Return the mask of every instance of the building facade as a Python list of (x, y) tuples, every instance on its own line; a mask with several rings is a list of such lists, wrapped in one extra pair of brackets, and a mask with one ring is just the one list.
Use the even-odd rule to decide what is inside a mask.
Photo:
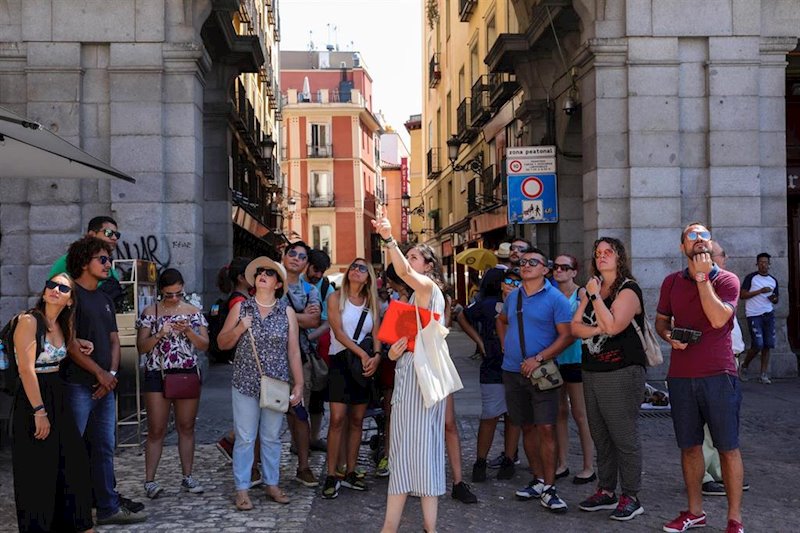
[(380, 164), (380, 122), (372, 110), (372, 80), (358, 52), (319, 51), (281, 51), (281, 84), (283, 127), (281, 150), (281, 163), (285, 181), (288, 214), (283, 229), (290, 240), (301, 239), (313, 247), (327, 251), (332, 258), (332, 270), (343, 269), (356, 257), (363, 257), (377, 265), (381, 263), (381, 250), (377, 235), (373, 233), (371, 221), (375, 218), (377, 209), (385, 203)]
[(119, 0), (112, 2), (68, 0), (4, 3), (0, 13), (0, 105), (36, 121), (100, 159), (137, 178), (137, 184), (101, 180), (29, 179), (0, 179), (0, 258), (0, 320), (27, 306), (31, 295), (37, 293), (53, 261), (65, 252), (70, 242), (84, 233), (89, 220), (96, 215), (112, 215), (122, 231), (116, 257), (154, 260), (160, 268), (173, 267), (182, 271), (188, 291), (201, 293), (206, 301), (216, 299), (215, 274), (235, 253), (274, 253), (277, 242), (270, 242), (281, 222), (269, 205), (279, 202), (278, 166), (266, 148), (277, 139), (279, 114), (277, 92), (279, 25), (277, 1), (194, 0), (188, 2)]
[[(796, 361), (788, 340), (796, 341), (798, 327), (797, 210), (786, 168), (796, 164), (796, 122), (791, 113), (796, 76), (796, 51), (800, 29), (800, 4), (780, 0), (677, 2), (507, 0), (492, 5), (507, 9), (507, 27), (493, 35), (488, 24), (476, 34), (486, 33), (487, 52), (479, 51), (480, 71), (485, 68), (490, 87), (500, 87), (492, 79), (516, 83), (521, 91), (503, 106), (491, 106), (491, 119), (481, 127), (480, 137), (496, 146), (483, 161), (502, 156), (501, 145), (556, 145), (559, 219), (556, 224), (529, 224), (512, 227), (509, 232), (526, 236), (552, 255), (562, 251), (587, 259), (595, 239), (603, 234), (618, 237), (628, 245), (634, 274), (640, 280), (651, 316), (662, 278), (685, 263), (677, 247), (681, 226), (693, 220), (704, 220), (731, 257), (727, 266), (741, 276), (755, 269), (755, 255), (764, 250), (772, 254), (772, 269), (787, 294), (777, 308), (779, 346), (771, 362), (775, 375), (796, 374)], [(460, 76), (459, 50), (470, 49), (471, 37), (454, 44), (457, 25), (470, 25), (484, 2), (439, 0), (428, 3), (425, 43), (430, 72), (424, 88), (431, 93)], [(426, 151), (439, 150), (428, 166), (428, 176), (441, 181), (447, 162), (441, 155), (446, 130), (452, 128), (453, 96), (449, 107), (427, 103), (422, 123), (428, 128)], [(438, 242), (444, 256), (463, 239), (459, 211), (439, 214)], [(436, 207), (459, 209), (449, 192), (458, 188), (447, 183), (428, 192)], [(488, 214), (471, 217), (468, 238), (480, 243), (488, 233), (479, 231)], [(489, 88), (490, 99), (504, 90)], [(463, 158), (472, 156), (462, 145)]]
[(424, 242), (424, 236), (428, 231), (425, 224), (425, 208), (422, 192), (425, 186), (425, 179), (423, 175), (425, 155), (423, 151), (422, 138), (422, 114), (410, 115), (404, 126), (409, 134), (410, 152), (409, 175), (409, 230), (408, 239), (410, 243)]
[(401, 136), (390, 126), (386, 125), (380, 139), (380, 152), (383, 187), (386, 202), (384, 214), (391, 222), (393, 230), (398, 236), (400, 242), (407, 242), (411, 231), (410, 218), (412, 192), (410, 178), (410, 153)]

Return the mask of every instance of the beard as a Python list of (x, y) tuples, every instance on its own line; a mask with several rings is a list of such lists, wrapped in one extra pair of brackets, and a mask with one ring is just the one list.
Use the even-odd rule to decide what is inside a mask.
[(691, 250), (687, 255), (690, 259), (695, 257), (696, 255), (704, 253), (712, 253), (711, 245), (707, 243), (702, 244), (698, 244), (693, 246)]

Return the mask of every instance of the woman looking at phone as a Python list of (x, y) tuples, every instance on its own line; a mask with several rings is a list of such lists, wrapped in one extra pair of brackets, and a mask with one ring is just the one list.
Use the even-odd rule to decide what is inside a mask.
[[(637, 495), (641, 486), (642, 454), (638, 424), (640, 406), (644, 393), (646, 356), (641, 342), (632, 324), (634, 318), (643, 329), (643, 303), (641, 290), (631, 274), (624, 245), (615, 238), (601, 237), (593, 245), (592, 275), (580, 296), (580, 302), (572, 320), (572, 335), (583, 339), (582, 374), (585, 402), (590, 432), (597, 450), (599, 484), (595, 493), (578, 505), (583, 511), (613, 510), (610, 519), (627, 521), (644, 512)], [(617, 499), (616, 492), (618, 477), (620, 481), (621, 495)]]
[(144, 309), (137, 321), (137, 349), (146, 355), (143, 389), (147, 414), (148, 431), (145, 449), (145, 476), (144, 489), (148, 498), (155, 499), (163, 490), (155, 478), (162, 451), (170, 413), (170, 408), (174, 409), (176, 426), (178, 434), (178, 447), (183, 476), (180, 484), (182, 489), (194, 494), (202, 493), (204, 489), (192, 474), (195, 443), (194, 430), (199, 398), (169, 399), (164, 396), (163, 375), (170, 373), (198, 374), (196, 350), (205, 351), (209, 345), (206, 320), (200, 309), (184, 301), (184, 281), (180, 272), (175, 269), (165, 269), (158, 278), (160, 301)]

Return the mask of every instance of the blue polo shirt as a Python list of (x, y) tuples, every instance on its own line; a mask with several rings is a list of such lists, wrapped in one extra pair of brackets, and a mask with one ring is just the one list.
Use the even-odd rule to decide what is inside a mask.
[[(517, 373), (521, 372), (521, 364), (524, 359), (535, 356), (540, 352), (548, 347), (557, 339), (558, 335), (556, 324), (565, 323), (570, 324), (572, 317), (571, 308), (568, 300), (557, 288), (553, 287), (549, 281), (545, 279), (543, 287), (537, 292), (531, 295), (527, 295), (522, 286), (510, 293), (504, 304), (502, 313), (507, 317), (508, 327), (505, 336), (505, 352), (502, 365), (503, 370)], [(517, 321), (517, 300), (522, 297), (522, 309), (526, 348), (524, 356), (521, 351)]]

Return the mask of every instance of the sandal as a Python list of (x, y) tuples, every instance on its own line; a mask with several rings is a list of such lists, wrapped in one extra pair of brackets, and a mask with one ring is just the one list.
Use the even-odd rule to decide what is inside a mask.
[(235, 506), (237, 510), (242, 511), (253, 510), (253, 505), (248, 495), (247, 491), (237, 491), (235, 497)]
[(275, 502), (281, 504), (287, 504), (291, 501), (289, 497), (282, 491), (276, 486), (274, 487), (269, 487), (265, 488), (267, 499)]

